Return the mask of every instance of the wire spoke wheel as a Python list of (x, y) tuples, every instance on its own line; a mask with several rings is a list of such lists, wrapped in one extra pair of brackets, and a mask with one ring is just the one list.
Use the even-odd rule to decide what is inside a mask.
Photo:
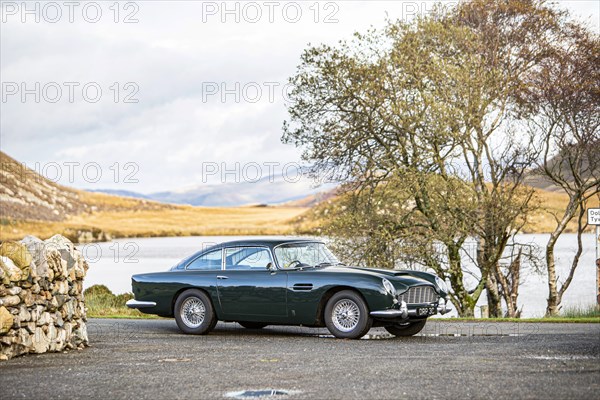
[(199, 298), (195, 297), (188, 297), (183, 303), (181, 307), (180, 315), (181, 319), (188, 327), (192, 328), (196, 328), (200, 326), (204, 321), (206, 314), (206, 308), (203, 302)]
[(357, 304), (353, 301), (349, 299), (340, 299), (333, 307), (331, 319), (335, 327), (342, 332), (350, 332), (356, 328), (360, 319), (360, 310)]

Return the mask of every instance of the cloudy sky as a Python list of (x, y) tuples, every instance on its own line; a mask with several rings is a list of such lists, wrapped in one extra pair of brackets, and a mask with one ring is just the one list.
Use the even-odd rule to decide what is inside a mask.
[[(298, 149), (280, 143), (282, 121), (286, 118), (285, 94), (287, 78), (294, 73), (301, 53), (308, 43), (334, 43), (372, 25), (381, 26), (387, 17), (408, 19), (431, 8), (433, 3), (420, 1), (253, 2), (149, 1), (121, 2), (116, 8), (113, 1), (57, 3), (3, 1), (0, 37), (0, 59), (2, 90), (0, 117), (1, 149), (27, 165), (64, 184), (87, 189), (111, 188), (145, 193), (178, 189), (204, 183), (211, 184), (263, 177), (270, 172), (292, 174), (300, 161)], [(600, 1), (579, 0), (558, 2), (598, 30), (600, 25)]]

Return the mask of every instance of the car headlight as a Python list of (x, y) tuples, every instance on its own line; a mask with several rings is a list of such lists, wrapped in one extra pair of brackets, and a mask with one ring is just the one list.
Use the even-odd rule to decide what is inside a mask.
[(396, 292), (396, 290), (392, 283), (387, 279), (383, 277), (382, 282), (384, 287), (387, 292), (393, 296), (395, 296)]
[(437, 285), (440, 289), (443, 292), (448, 293), (448, 288), (444, 280), (436, 276), (435, 281)]

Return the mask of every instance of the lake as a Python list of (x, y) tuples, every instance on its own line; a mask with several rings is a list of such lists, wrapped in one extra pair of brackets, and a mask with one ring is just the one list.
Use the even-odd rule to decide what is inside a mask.
[[(165, 271), (185, 257), (199, 250), (224, 241), (243, 239), (248, 237), (216, 236), (204, 236), (202, 237), (174, 237), (118, 239), (111, 242), (82, 245), (78, 246), (88, 261), (90, 266), (85, 282), (86, 287), (96, 284), (104, 284), (115, 293), (131, 292), (131, 274), (147, 272)], [(595, 238), (593, 234), (587, 234), (583, 236), (584, 251), (573, 280), (562, 301), (563, 307), (586, 306), (595, 304), (596, 298)], [(536, 317), (543, 316), (546, 307), (547, 289), (546, 277), (534, 272), (525, 266), (522, 273), (519, 296), (519, 307), (523, 307), (522, 317)], [(565, 280), (576, 246), (576, 234), (564, 234), (556, 246), (556, 250), (559, 279)], [(518, 235), (520, 243), (533, 243), (543, 247), (550, 235), (544, 234)], [(485, 292), (478, 301), (478, 306), (486, 304)], [(456, 316), (455, 311), (446, 316)], [(480, 313), (477, 309), (476, 316)]]

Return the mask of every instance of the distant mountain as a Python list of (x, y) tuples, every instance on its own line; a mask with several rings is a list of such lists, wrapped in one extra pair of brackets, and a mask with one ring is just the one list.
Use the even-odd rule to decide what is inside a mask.
[(219, 184), (206, 184), (196, 185), (178, 190), (144, 194), (129, 191), (102, 189), (94, 191), (110, 194), (157, 201), (165, 203), (213, 207), (227, 207), (262, 204), (275, 205), (282, 204), (287, 206), (306, 207), (316, 204), (322, 191), (328, 191), (331, 187), (313, 187), (310, 181), (304, 180), (293, 182), (280, 177), (266, 177), (257, 181), (241, 182), (227, 182)]
[(86, 189), (86, 191), (94, 193), (101, 193), (113, 195), (117, 196), (134, 198), (141, 199), (151, 200), (150, 196), (136, 192), (124, 190), (110, 189)]

